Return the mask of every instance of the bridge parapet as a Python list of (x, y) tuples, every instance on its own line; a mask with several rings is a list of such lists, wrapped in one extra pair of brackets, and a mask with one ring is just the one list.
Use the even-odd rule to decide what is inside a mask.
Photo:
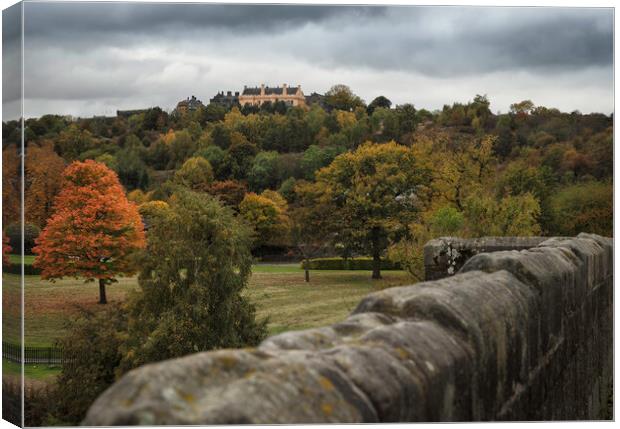
[(469, 259), (477, 254), (501, 251), (514, 250), (526, 250), (537, 246), (549, 237), (490, 237), (470, 238), (468, 239), (456, 237), (439, 237), (428, 242), (424, 247), (425, 280), (435, 280), (450, 276), (455, 275), (465, 263)]
[(608, 238), (583, 233), (574, 238), (548, 238), (527, 249), (478, 254), (466, 261), (457, 275), (408, 286), (391, 288), (366, 296), (346, 320), (326, 327), (280, 334), (265, 340), (257, 349), (209, 351), (145, 366), (129, 372), (96, 400), (83, 423), (87, 425), (288, 423), (385, 422), (597, 419), (605, 407), (612, 367), (613, 293), (613, 241)]

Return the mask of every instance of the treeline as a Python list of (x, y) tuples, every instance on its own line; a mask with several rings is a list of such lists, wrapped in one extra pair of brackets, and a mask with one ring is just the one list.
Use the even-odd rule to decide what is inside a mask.
[[(565, 113), (555, 109), (535, 105), (528, 100), (513, 104), (507, 114), (493, 114), (487, 97), (477, 95), (469, 104), (455, 103), (433, 113), (409, 104), (395, 106), (381, 95), (367, 105), (345, 85), (335, 85), (326, 95), (323, 103), (305, 107), (289, 107), (283, 104), (228, 109), (212, 104), (183, 115), (167, 113), (156, 107), (129, 117), (70, 119), (53, 115), (26, 120), (26, 220), (42, 229), (50, 213), (63, 165), (75, 160), (95, 159), (114, 170), (133, 201), (139, 204), (156, 201), (167, 201), (179, 181), (187, 183), (193, 190), (210, 193), (251, 220), (265, 219), (264, 211), (270, 212), (270, 222), (257, 228), (263, 238), (260, 245), (293, 246), (291, 212), (302, 205), (304, 186), (317, 180), (317, 172), (331, 165), (337, 157), (353, 153), (365, 143), (376, 144), (392, 142), (414, 151), (417, 169), (428, 168), (428, 193), (413, 223), (420, 227), (426, 218), (455, 216), (456, 225), (470, 223), (470, 228), (425, 228), (429, 234), (456, 233), (465, 235), (520, 234), (572, 235), (584, 230), (611, 236), (612, 127), (613, 117), (600, 114)], [(4, 160), (3, 219), (5, 226), (15, 221), (19, 206), (15, 146), (19, 141), (19, 122), (3, 123)], [(501, 218), (500, 212), (523, 211), (529, 208), (534, 226), (516, 230), (511, 219), (484, 222), (483, 216)]]

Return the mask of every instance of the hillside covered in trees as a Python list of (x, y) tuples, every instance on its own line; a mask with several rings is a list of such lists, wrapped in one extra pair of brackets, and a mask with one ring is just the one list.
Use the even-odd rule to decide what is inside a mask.
[[(52, 114), (25, 120), (27, 247), (48, 222), (64, 168), (73, 161), (96, 160), (116, 172), (130, 200), (137, 204), (148, 231), (150, 215), (166, 204), (179, 186), (216, 197), (222, 205), (228, 206), (254, 231), (253, 252), (256, 257), (297, 258), (317, 254), (384, 257), (400, 261), (418, 277), (421, 247), (431, 237), (446, 235), (473, 236), (496, 235), (574, 235), (583, 231), (612, 236), (613, 117), (602, 114), (567, 113), (524, 101), (513, 104), (508, 114), (492, 114), (488, 98), (478, 95), (467, 104), (455, 103), (435, 112), (415, 108), (413, 104), (394, 105), (382, 95), (367, 104), (342, 84), (327, 92), (324, 103), (305, 107), (290, 107), (282, 103), (226, 109), (214, 103), (186, 113), (167, 113), (158, 107), (127, 117), (95, 117), (74, 120)], [(19, 204), (17, 149), (21, 135), (18, 121), (3, 122), (3, 223), (11, 241), (18, 220)]]

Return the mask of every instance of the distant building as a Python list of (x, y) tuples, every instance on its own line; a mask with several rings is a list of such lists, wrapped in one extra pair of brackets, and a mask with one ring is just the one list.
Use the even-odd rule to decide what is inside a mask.
[(290, 87), (286, 84), (283, 84), (282, 87), (268, 87), (263, 84), (260, 85), (262, 86), (250, 88), (245, 85), (242, 93), (238, 98), (238, 102), (242, 107), (248, 104), (250, 105), (259, 106), (266, 102), (274, 103), (280, 101), (281, 101), (290, 106), (306, 106), (306, 99), (301, 89), (300, 85), (296, 87)]
[(117, 110), (117, 117), (123, 117), (128, 118), (133, 115), (140, 114), (147, 112), (148, 109), (135, 109), (133, 110)]
[(204, 106), (202, 102), (192, 95), (190, 99), (189, 97), (185, 100), (178, 102), (176, 109), (176, 113), (183, 114), (197, 110), (199, 108)]
[(209, 104), (216, 104), (227, 108), (231, 108), (239, 103), (239, 91), (236, 91), (233, 96), (232, 91), (227, 91), (226, 94), (222, 91), (217, 93), (214, 97), (209, 100)]

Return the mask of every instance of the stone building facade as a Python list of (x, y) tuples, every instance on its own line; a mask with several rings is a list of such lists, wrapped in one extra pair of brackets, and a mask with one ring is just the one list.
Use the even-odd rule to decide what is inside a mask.
[(203, 103), (194, 96), (190, 96), (192, 97), (181, 101), (177, 104), (176, 111), (179, 114), (184, 114), (189, 112), (194, 111), (203, 106)]
[(222, 91), (217, 93), (214, 97), (209, 100), (209, 104), (216, 104), (228, 108), (230, 108), (238, 104), (239, 104), (239, 95), (240, 95), (239, 91), (235, 91), (233, 95), (232, 91), (226, 92)]
[(285, 103), (290, 106), (306, 106), (306, 99), (299, 84), (297, 87), (291, 87), (284, 83), (281, 87), (269, 87), (262, 84), (260, 87), (252, 87), (252, 88), (245, 86), (243, 91), (239, 98), (239, 103), (242, 107), (248, 104), (250, 105), (259, 106), (266, 102), (274, 103), (280, 101)]

